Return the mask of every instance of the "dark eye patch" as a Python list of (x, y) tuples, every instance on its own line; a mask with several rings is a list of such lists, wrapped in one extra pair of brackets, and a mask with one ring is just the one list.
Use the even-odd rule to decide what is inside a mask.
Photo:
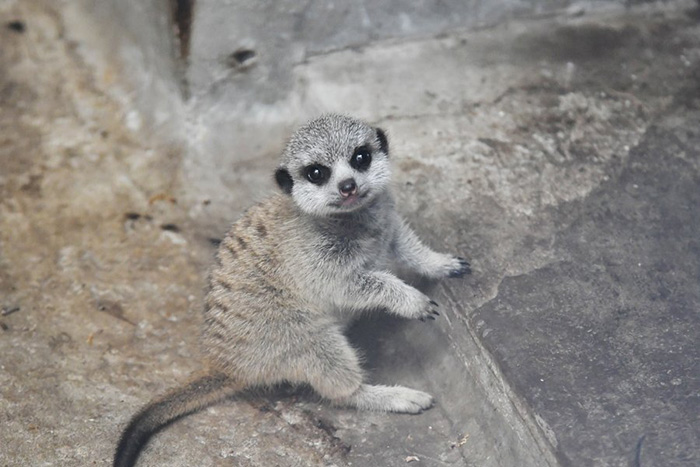
[(357, 147), (353, 153), (350, 159), (350, 165), (355, 169), (361, 172), (367, 170), (371, 164), (372, 158), (370, 146), (364, 145), (363, 146)]
[(319, 164), (313, 164), (308, 166), (303, 169), (303, 173), (304, 177), (312, 183), (316, 185), (322, 185), (327, 182), (330, 177), (331, 171), (329, 168)]

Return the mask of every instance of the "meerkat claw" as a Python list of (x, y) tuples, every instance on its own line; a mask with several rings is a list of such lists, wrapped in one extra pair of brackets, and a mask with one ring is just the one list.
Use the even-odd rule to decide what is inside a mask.
[(454, 278), (459, 278), (472, 273), (471, 266), (469, 262), (465, 258), (459, 257), (455, 257), (459, 263), (459, 267), (449, 272), (449, 277)]

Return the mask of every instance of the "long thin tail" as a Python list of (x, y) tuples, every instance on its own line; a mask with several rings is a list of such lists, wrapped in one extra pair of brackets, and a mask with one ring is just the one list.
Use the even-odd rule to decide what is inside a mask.
[(178, 419), (231, 396), (241, 390), (240, 386), (224, 374), (216, 373), (202, 377), (187, 385), (177, 389), (149, 404), (133, 417), (121, 437), (115, 454), (113, 467), (130, 467), (134, 466), (141, 450), (152, 436), (167, 425)]

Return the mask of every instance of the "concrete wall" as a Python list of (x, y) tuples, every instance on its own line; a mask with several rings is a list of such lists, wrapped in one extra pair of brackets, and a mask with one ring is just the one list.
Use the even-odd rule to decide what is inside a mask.
[(259, 84), (268, 92), (261, 96), (265, 102), (281, 97), (289, 90), (289, 83), (279, 79), (290, 73), (284, 70), (308, 57), (348, 47), (360, 47), (379, 40), (402, 37), (416, 37), (440, 34), (456, 28), (470, 28), (493, 24), (499, 20), (516, 15), (534, 14), (566, 5), (564, 0), (542, 1), (492, 0), (449, 0), (445, 1), (423, 0), (408, 2), (397, 0), (372, 1), (364, 0), (354, 2), (313, 0), (307, 2), (266, 0), (254, 2), (243, 0), (224, 1), (218, 0), (199, 0), (197, 4), (196, 21), (192, 43), (191, 65), (188, 70), (188, 79), (195, 93), (206, 92), (211, 86), (234, 73), (237, 67), (229, 60), (230, 54), (240, 48), (254, 49), (259, 57), (257, 77), (266, 75), (272, 78), (271, 82)]
[[(422, 0), (414, 2), (395, 0), (346, 2), (313, 0), (308, 2), (263, 0), (252, 2), (245, 0), (62, 0), (67, 33), (79, 44), (91, 44), (79, 50), (83, 57), (95, 67), (98, 84), (125, 105), (124, 119), (128, 127), (154, 137), (154, 141), (179, 142), (186, 140), (189, 147), (185, 170), (195, 185), (202, 181), (207, 190), (214, 184), (218, 192), (225, 191), (226, 182), (208, 179), (233, 160), (253, 160), (260, 157), (261, 142), (279, 141), (278, 150), (291, 128), (312, 116), (326, 111), (341, 111), (376, 120), (382, 116), (356, 108), (329, 104), (328, 97), (308, 92), (304, 77), (294, 73), (297, 67), (333, 51), (370, 47), (377, 42), (438, 36), (452, 31), (485, 27), (516, 17), (536, 16), (559, 10), (581, 12), (588, 8), (629, 3), (624, 0), (602, 0), (591, 2), (572, 2), (568, 0)], [(192, 23), (182, 44), (178, 43), (177, 9), (184, 5), (194, 9)]]
[[(130, 128), (141, 129), (161, 140), (182, 140), (186, 114), (195, 125), (190, 129), (191, 145), (199, 159), (238, 146), (237, 157), (248, 158), (255, 157), (256, 138), (281, 137), (301, 120), (326, 110), (293, 93), (297, 91), (293, 70), (296, 65), (330, 52), (348, 48), (361, 48), (380, 41), (435, 36), (450, 31), (485, 27), (516, 17), (536, 16), (559, 10), (578, 12), (603, 5), (623, 5), (640, 1), (610, 0), (575, 2), (568, 0), (421, 0), (414, 2), (395, 0), (346, 2), (313, 0), (308, 2), (263, 0), (254, 2), (243, 0), (61, 0), (68, 34), (81, 44), (89, 43), (80, 52), (97, 70), (98, 83), (130, 110), (123, 115)], [(182, 44), (177, 41), (176, 10), (184, 5), (194, 9), (190, 35), (189, 28)], [(184, 97), (192, 94), (190, 109), (183, 108)], [(241, 121), (241, 115), (251, 116), (249, 125)]]
[(96, 85), (123, 104), (125, 122), (130, 129), (143, 132), (144, 137), (153, 137), (154, 142), (182, 141), (184, 122), (182, 65), (178, 59), (177, 42), (173, 26), (170, 0), (78, 0), (61, 2), (67, 36), (75, 40), (82, 58), (95, 68)]

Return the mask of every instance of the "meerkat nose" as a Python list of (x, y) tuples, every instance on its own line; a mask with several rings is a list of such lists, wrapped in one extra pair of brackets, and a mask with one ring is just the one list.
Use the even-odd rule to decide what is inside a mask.
[(338, 185), (339, 193), (344, 197), (348, 197), (357, 193), (357, 186), (355, 181), (353, 178), (349, 178), (340, 182)]

